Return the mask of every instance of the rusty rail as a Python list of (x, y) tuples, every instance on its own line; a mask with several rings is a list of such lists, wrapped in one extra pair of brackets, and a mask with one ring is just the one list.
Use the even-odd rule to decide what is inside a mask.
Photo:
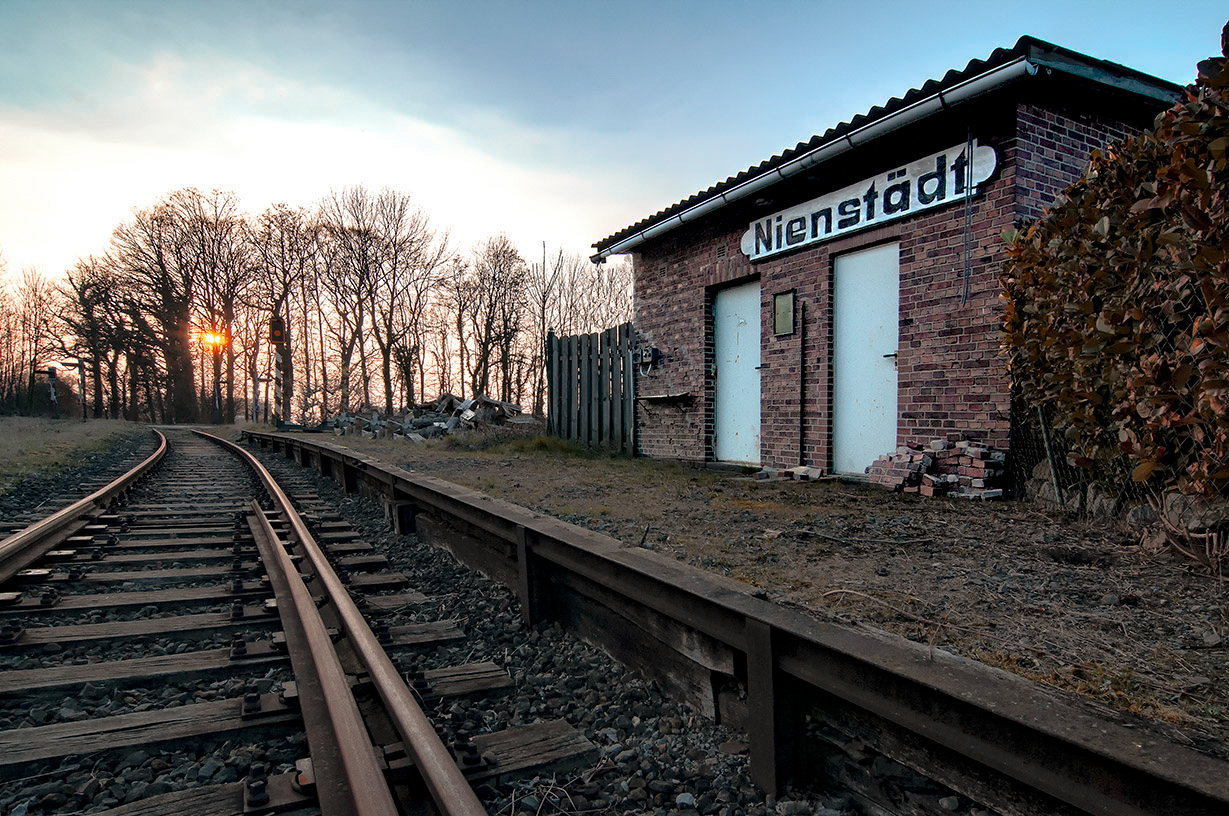
[(345, 671), (333, 647), (329, 634), (309, 591), (258, 503), (252, 505), (254, 538), (277, 601), (296, 682), (315, 775), (316, 790), (324, 812), (334, 816), (395, 816), (398, 812), (356, 702)]
[[(315, 464), (351, 492), (363, 491), (383, 499), (399, 528), (412, 528), (450, 549), (459, 559), (517, 588), (526, 619), (558, 621), (715, 717), (742, 722), (749, 733), (753, 779), (768, 791), (777, 790), (801, 772), (807, 737), (800, 725), (803, 713), (818, 712), (830, 726), (858, 733), (862, 744), (1008, 816), (1067, 814), (1212, 816), (1229, 812), (1229, 766), (1141, 727), (1130, 728), (1105, 719), (1066, 696), (1015, 675), (870, 629), (824, 622), (754, 597), (751, 588), (459, 486), (387, 465), (330, 442), (291, 435), (245, 431), (247, 440), (280, 451), (304, 465)], [(732, 683), (745, 692), (745, 704), (718, 689)]]
[[(251, 454), (231, 442), (197, 431), (200, 435), (236, 452), (252, 466), (290, 527), (290, 535), (311, 563), (316, 576), (341, 624), (349, 644), (364, 665), (384, 704), (385, 710), (404, 742), (408, 756), (413, 760), (439, 812), (447, 816), (485, 816), (486, 811), (423, 712), (397, 669), (388, 656), (286, 495), (265, 469)], [(347, 772), (353, 762), (358, 776), (349, 776), (347, 785), (359, 805), (358, 797), (367, 789), (380, 786), (387, 796), (387, 786), (381, 777), (378, 785), (370, 779), (371, 770), (362, 764), (367, 758), (355, 755), (347, 761)], [(329, 713), (334, 719), (331, 727), (340, 740), (359, 741), (371, 751), (365, 730), (354, 734), (354, 726), (339, 721), (347, 712)], [(301, 620), (319, 619), (319, 615), (306, 588), (301, 588), (307, 605), (295, 615)], [(374, 803), (354, 811), (365, 816), (383, 813), (382, 804)], [(329, 704), (333, 696), (340, 695), (354, 705), (347, 685), (342, 691), (323, 689)], [(262, 512), (257, 518), (272, 541), (277, 539)], [(288, 565), (289, 558), (281, 547), (274, 547), (275, 555)], [(341, 672), (340, 663), (335, 670), (330, 667), (328, 673)], [(317, 750), (313, 744), (313, 763)], [(300, 668), (295, 664), (296, 679)]]
[(163, 457), (167, 449), (167, 438), (158, 431), (154, 430), (160, 441), (158, 449), (141, 463), (127, 473), (86, 497), (32, 524), (0, 541), (0, 585), (10, 580), (21, 570), (25, 569), (87, 525), (91, 514), (107, 507), (111, 500), (126, 492), (133, 484), (152, 469)]

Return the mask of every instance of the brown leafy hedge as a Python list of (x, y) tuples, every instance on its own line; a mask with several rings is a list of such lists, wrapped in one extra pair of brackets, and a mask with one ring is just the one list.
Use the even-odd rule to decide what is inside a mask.
[[(1206, 495), (1229, 495), (1229, 215), (1225, 203), (1229, 181), (1229, 72), (1223, 57), (1200, 62), (1198, 78), (1174, 107), (1158, 116), (1152, 131), (1093, 154), (1087, 172), (1041, 220), (1009, 236), (1008, 261), (1001, 277), (1007, 301), (1004, 327), (1013, 375), (1027, 400), (1047, 406), (1067, 441), (1072, 463), (1088, 469), (1095, 480), (1108, 481), (1121, 474), (1125, 455), (1134, 479), (1159, 489)], [(1229, 58), (1229, 24), (1222, 36), (1224, 55)]]

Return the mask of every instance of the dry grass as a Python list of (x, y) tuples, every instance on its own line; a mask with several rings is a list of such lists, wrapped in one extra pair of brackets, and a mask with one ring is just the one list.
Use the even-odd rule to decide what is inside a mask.
[(1039, 513), (1025, 502), (975, 503), (926, 499), (836, 482), (755, 482), (731, 473), (696, 470), (670, 462), (610, 456), (545, 440), (470, 439), (423, 445), (348, 437), (334, 440), (374, 457), (551, 514), (767, 591), (773, 600), (852, 623), (864, 623), (955, 652), (1166, 725), (1175, 739), (1192, 740), (1220, 757), (1229, 741), (1229, 682), (1221, 639), (1229, 641), (1229, 585), (1140, 547), (1136, 532)]
[(64, 467), (73, 464), (83, 456), (107, 448), (116, 437), (139, 431), (143, 426), (123, 421), (90, 421), (6, 416), (0, 418), (0, 487), (14, 479), (37, 472), (50, 475)]

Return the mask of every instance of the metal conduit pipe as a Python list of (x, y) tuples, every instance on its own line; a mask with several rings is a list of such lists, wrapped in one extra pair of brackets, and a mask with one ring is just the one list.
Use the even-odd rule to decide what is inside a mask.
[(913, 103), (878, 120), (858, 128), (762, 174), (632, 235), (591, 256), (591, 260), (598, 263), (613, 255), (626, 253), (649, 240), (713, 212), (728, 204), (751, 195), (791, 176), (809, 169), (865, 143), (923, 119), (939, 111), (989, 92), (1025, 76), (1037, 74), (1037, 65), (1025, 58), (1020, 58)]
[(401, 675), (386, 653), (310, 533), (282, 490), (251, 454), (231, 442), (206, 434), (201, 434), (237, 452), (252, 464), (312, 565), (332, 604), (351, 647), (364, 665), (385, 706), (386, 711), (404, 742), (408, 756), (413, 760), (443, 816), (487, 816), (487, 812), (417, 703)]

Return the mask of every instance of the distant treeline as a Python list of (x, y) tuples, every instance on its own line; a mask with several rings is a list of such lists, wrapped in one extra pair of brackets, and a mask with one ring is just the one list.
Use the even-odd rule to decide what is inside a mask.
[[(234, 192), (177, 190), (116, 227), (107, 251), (80, 260), (60, 280), (28, 268), (0, 291), (0, 411), (30, 413), (50, 410), (45, 367), (84, 358), (86, 402), (92, 415), (167, 422), (270, 420), (276, 404), (287, 421), (314, 422), (343, 408), (378, 407), (390, 412), (447, 391), (466, 397), (483, 393), (541, 414), (544, 403), (543, 348), (548, 328), (567, 335), (601, 329), (631, 319), (631, 271), (627, 262), (593, 266), (584, 256), (557, 251), (531, 263), (500, 233), (463, 252), (455, 251), (406, 194), (387, 189), (375, 193), (359, 186), (332, 193), (310, 210), (278, 204), (255, 216), (243, 213)], [(284, 350), (280, 403), (275, 394), (275, 348)], [(269, 334), (273, 318), (280, 318), (285, 344), (276, 348)]]

